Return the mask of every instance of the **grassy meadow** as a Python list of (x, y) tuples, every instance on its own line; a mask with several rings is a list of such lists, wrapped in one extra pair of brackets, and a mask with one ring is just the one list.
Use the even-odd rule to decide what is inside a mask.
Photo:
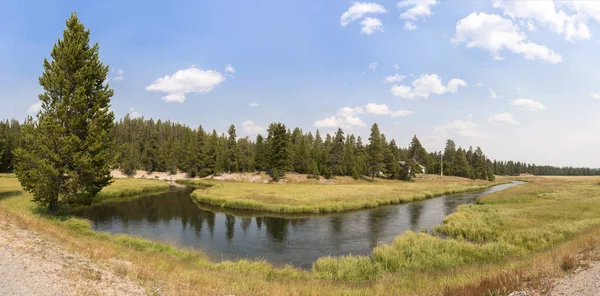
[(0, 176), (0, 220), (33, 230), (47, 237), (58, 241), (69, 249), (87, 255), (95, 262), (140, 283), (149, 294), (187, 295), (461, 295), (506, 294), (524, 285), (538, 286), (546, 276), (560, 276), (578, 263), (572, 258), (593, 257), (600, 247), (600, 177), (532, 177), (527, 179), (528, 183), (480, 198), (477, 205), (461, 206), (455, 214), (450, 215), (436, 231), (446, 235), (446, 239), (424, 233), (409, 232), (399, 235), (393, 243), (375, 248), (370, 256), (323, 257), (314, 263), (312, 270), (302, 270), (290, 267), (274, 267), (263, 261), (235, 261), (213, 262), (197, 251), (180, 249), (164, 244), (124, 235), (113, 235), (93, 231), (87, 221), (67, 216), (52, 217), (38, 214), (29, 194), (22, 191), (17, 180), (10, 176)]
[(273, 184), (218, 181), (211, 181), (214, 186), (194, 191), (191, 196), (196, 202), (211, 206), (237, 210), (250, 210), (284, 214), (303, 213), (321, 213), (338, 212), (376, 207), (381, 205), (394, 204), (416, 201), (447, 194), (480, 190), (498, 184), (506, 182), (506, 178), (500, 178), (495, 182), (480, 180), (473, 180), (456, 177), (444, 177), (442, 181), (438, 178), (426, 179), (418, 179), (414, 182), (406, 182), (378, 179), (373, 183), (366, 181), (360, 180), (338, 184), (301, 183), (285, 184)]

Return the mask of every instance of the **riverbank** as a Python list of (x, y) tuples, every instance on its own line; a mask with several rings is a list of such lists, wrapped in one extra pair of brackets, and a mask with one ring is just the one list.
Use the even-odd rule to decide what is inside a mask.
[[(17, 180), (10, 177), (0, 177), (0, 221), (7, 222), (22, 229), (30, 229), (55, 240), (66, 250), (75, 251), (122, 277), (140, 285), (148, 293), (162, 295), (298, 295), (482, 295), (493, 291), (497, 294), (508, 294), (525, 286), (538, 287), (546, 277), (563, 277), (571, 256), (586, 255), (600, 248), (600, 191), (599, 178), (581, 177), (527, 178), (528, 183), (480, 198), (479, 205), (461, 206), (457, 213), (448, 217), (445, 224), (438, 231), (448, 234), (445, 240), (426, 234), (407, 233), (399, 236), (393, 244), (378, 247), (373, 252), (373, 262), (366, 256), (350, 256), (335, 258), (324, 258), (313, 266), (312, 272), (289, 267), (277, 268), (260, 261), (227, 261), (216, 263), (209, 260), (200, 252), (180, 249), (164, 244), (124, 235), (114, 235), (93, 231), (87, 221), (67, 216), (53, 217), (38, 214), (37, 207), (30, 201), (31, 195), (22, 191)], [(479, 236), (478, 244), (471, 242)]]
[(500, 177), (494, 182), (456, 177), (426, 176), (411, 182), (378, 179), (374, 182), (360, 180), (346, 181), (342, 184), (295, 183), (285, 184), (272, 184), (229, 182), (219, 182), (211, 181), (212, 187), (195, 190), (191, 195), (194, 201), (205, 205), (227, 209), (259, 211), (282, 214), (303, 214), (310, 213), (314, 214), (347, 211), (422, 200), (442, 195), (482, 190), (498, 184), (506, 183), (508, 179)]

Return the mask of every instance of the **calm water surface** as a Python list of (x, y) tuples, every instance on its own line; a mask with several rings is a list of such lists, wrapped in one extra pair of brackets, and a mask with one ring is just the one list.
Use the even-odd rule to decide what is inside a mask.
[(94, 230), (115, 233), (123, 233), (169, 243), (181, 247), (190, 247), (201, 250), (214, 259), (263, 258), (275, 264), (291, 264), (302, 267), (309, 267), (319, 257), (328, 255), (369, 254), (374, 246), (390, 242), (401, 233), (408, 230), (419, 231), (432, 228), (442, 223), (444, 217), (454, 212), (459, 205), (473, 203), (477, 197), (508, 188), (520, 184), (516, 182), (511, 184), (499, 185), (481, 192), (446, 195), (422, 201), (342, 213), (303, 217), (272, 217), (267, 214), (242, 211), (224, 212), (199, 206), (190, 199), (191, 190), (177, 190), (166, 193), (144, 196), (136, 199), (106, 203), (81, 209), (73, 214), (91, 220)]

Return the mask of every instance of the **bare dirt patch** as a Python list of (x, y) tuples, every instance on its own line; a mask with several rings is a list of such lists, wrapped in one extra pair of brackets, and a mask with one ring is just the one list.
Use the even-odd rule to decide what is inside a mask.
[(0, 220), (0, 295), (145, 295), (145, 291), (136, 284), (119, 276), (107, 269), (90, 262), (88, 258), (76, 253), (69, 252), (54, 242), (46, 239), (31, 230), (23, 229)]

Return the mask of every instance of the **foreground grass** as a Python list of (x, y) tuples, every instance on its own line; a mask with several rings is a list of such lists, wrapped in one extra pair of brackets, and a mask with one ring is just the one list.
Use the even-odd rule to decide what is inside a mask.
[(199, 252), (174, 248), (168, 245), (122, 235), (111, 235), (93, 231), (85, 220), (69, 217), (51, 217), (35, 214), (36, 206), (30, 202), (30, 195), (21, 191), (15, 178), (0, 178), (0, 219), (34, 230), (59, 241), (72, 250), (83, 254), (121, 275), (137, 281), (150, 293), (177, 295), (366, 295), (461, 295), (506, 294), (524, 284), (537, 285), (542, 277), (562, 275), (565, 258), (577, 253), (588, 254), (600, 245), (596, 237), (600, 236), (600, 178), (531, 178), (529, 183), (481, 198), (478, 205), (462, 206), (437, 230), (449, 236), (446, 240), (426, 234), (406, 233), (400, 236), (391, 244), (375, 248), (371, 257), (364, 256), (324, 257), (315, 263), (312, 271), (304, 271), (290, 267), (276, 268), (262, 261), (212, 262)]
[(444, 181), (432, 180), (418, 180), (414, 182), (405, 182), (385, 180), (378, 180), (374, 183), (363, 181), (357, 181), (347, 184), (328, 185), (313, 183), (289, 184), (273, 184), (230, 182), (211, 182), (214, 186), (194, 191), (191, 196), (196, 202), (216, 207), (239, 210), (248, 210), (261, 211), (284, 214), (299, 213), (320, 213), (339, 212), (421, 200), (446, 194), (481, 190), (507, 181), (501, 177), (497, 182), (492, 182), (454, 177), (445, 177)]

